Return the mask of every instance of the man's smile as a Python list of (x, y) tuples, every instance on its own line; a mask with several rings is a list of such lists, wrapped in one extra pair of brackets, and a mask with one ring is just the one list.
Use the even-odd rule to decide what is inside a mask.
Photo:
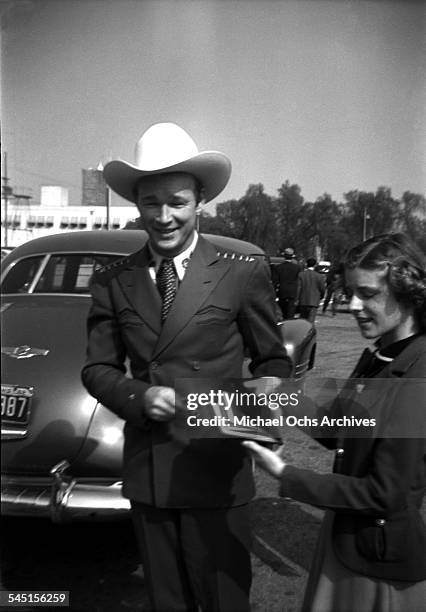
[(164, 236), (169, 235), (176, 231), (179, 228), (153, 228), (153, 232), (154, 231)]

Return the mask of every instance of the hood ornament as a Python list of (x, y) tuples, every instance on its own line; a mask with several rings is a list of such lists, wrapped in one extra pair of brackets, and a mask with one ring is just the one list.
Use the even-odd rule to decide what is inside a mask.
[(49, 353), (49, 349), (34, 348), (27, 345), (23, 345), (16, 347), (1, 347), (1, 352), (6, 355), (13, 358), (20, 359), (25, 359), (37, 356), (45, 356)]

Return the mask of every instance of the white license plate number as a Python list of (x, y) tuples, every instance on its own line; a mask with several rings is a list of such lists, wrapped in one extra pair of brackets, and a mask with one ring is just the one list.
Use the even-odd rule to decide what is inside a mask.
[(1, 385), (1, 419), (2, 423), (9, 423), (25, 425), (28, 424), (30, 414), (31, 402), (34, 392), (32, 387), (13, 385)]

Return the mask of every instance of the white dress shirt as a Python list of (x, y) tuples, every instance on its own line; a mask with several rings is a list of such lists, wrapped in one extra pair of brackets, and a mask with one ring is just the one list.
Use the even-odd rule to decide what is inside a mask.
[[(198, 240), (198, 234), (195, 230), (193, 239), (189, 247), (174, 257), (173, 260), (178, 278), (180, 283), (183, 279), (191, 257)], [(151, 245), (149, 245), (153, 260), (153, 262), (149, 269), (150, 275), (154, 283), (156, 283), (156, 275), (160, 266), (161, 262), (164, 258), (163, 256), (155, 252)]]

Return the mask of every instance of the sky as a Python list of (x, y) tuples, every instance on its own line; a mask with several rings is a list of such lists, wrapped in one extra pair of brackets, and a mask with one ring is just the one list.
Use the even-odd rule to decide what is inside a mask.
[[(1, 87), (2, 146), (7, 155), (9, 183), (18, 191), (32, 192), (34, 202), (39, 202), (41, 185), (59, 185), (69, 188), (69, 204), (81, 204), (81, 170), (115, 158), (133, 163), (135, 142), (151, 124), (168, 120), (179, 124), (192, 136), (200, 150), (218, 150), (228, 154), (234, 167), (229, 184), (207, 210), (214, 213), (215, 203), (243, 196), (250, 183), (263, 183), (266, 192), (273, 196), (285, 181), (299, 185), (304, 199), (312, 202), (326, 192), (339, 202), (352, 189), (374, 191), (380, 186), (389, 186), (397, 199), (407, 190), (426, 195), (426, 3), (422, 1), (392, 0), (3, 0), (0, 4), (2, 26), (1, 51)], [(126, 202), (114, 196), (112, 204)]]

